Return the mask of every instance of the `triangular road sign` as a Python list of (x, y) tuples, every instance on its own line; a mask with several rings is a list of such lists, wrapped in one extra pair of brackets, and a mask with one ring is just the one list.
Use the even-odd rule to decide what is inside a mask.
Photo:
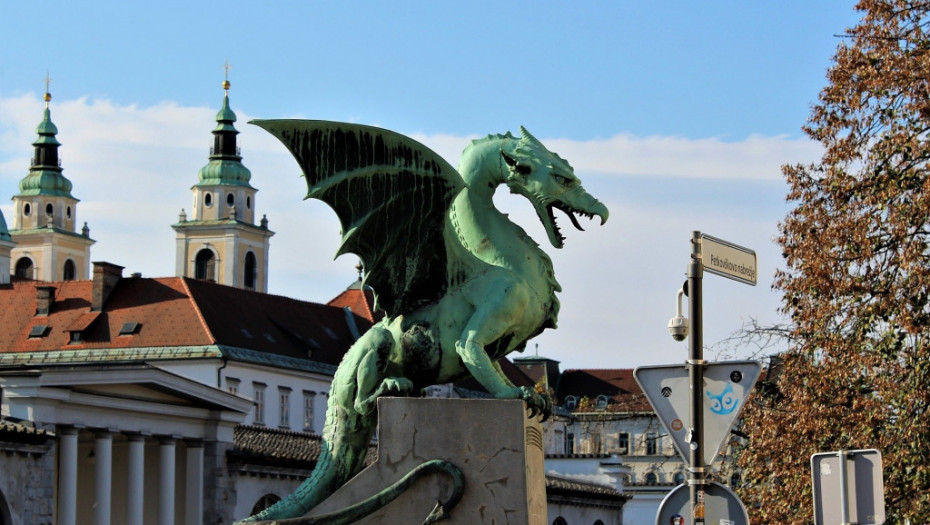
[[(703, 400), (704, 444), (703, 457), (705, 465), (711, 465), (728, 439), (731, 430), (743, 407), (743, 403), (754, 385), (761, 371), (761, 364), (757, 361), (731, 361), (706, 364), (704, 370)], [(634, 370), (634, 376), (659, 418), (672, 438), (679, 455), (687, 463), (690, 457), (690, 445), (687, 439), (691, 427), (690, 410), (690, 386), (687, 365), (664, 365), (658, 366), (640, 367)]]

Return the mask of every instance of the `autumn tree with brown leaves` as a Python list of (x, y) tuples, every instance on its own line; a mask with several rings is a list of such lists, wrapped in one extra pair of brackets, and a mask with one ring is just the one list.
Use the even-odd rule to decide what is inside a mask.
[(775, 286), (784, 293), (783, 312), (791, 318), (790, 349), (782, 355), (783, 364), (777, 381), (747, 405), (743, 430), (751, 439), (740, 458), (744, 484), (741, 495), (751, 513), (753, 523), (808, 524), (812, 521), (810, 455), (817, 452), (877, 447), (883, 455), (887, 524), (929, 523), (930, 507), (930, 221), (930, 1), (862, 0), (856, 7), (864, 14), (859, 24), (841, 38), (828, 79), (804, 131), (822, 144), (825, 153), (818, 164), (783, 167), (793, 208), (783, 222), (779, 242), (783, 248), (786, 269), (777, 274)]

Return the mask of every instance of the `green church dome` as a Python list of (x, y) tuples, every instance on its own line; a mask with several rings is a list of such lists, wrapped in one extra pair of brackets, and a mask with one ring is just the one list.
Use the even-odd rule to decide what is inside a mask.
[[(58, 148), (60, 144), (56, 137), (58, 131), (57, 127), (51, 120), (50, 111), (47, 103), (44, 113), (43, 119), (36, 128), (38, 137), (34, 143), (34, 154), (28, 175), (19, 182), (20, 196), (42, 195), (73, 198), (71, 194), (72, 184), (62, 173), (58, 155)], [(51, 99), (50, 95), (46, 94), (46, 103)]]
[(10, 234), (4, 217), (2, 211), (0, 211), (0, 241), (11, 241), (12, 239)]
[(222, 106), (216, 117), (217, 126), (212, 131), (214, 138), (214, 145), (211, 151), (209, 163), (199, 171), (199, 183), (195, 186), (207, 186), (222, 185), (251, 187), (249, 183), (251, 178), (251, 171), (243, 165), (236, 142), (236, 136), (239, 132), (235, 129), (236, 114), (230, 109), (228, 93), (229, 84), (226, 80), (223, 87), (228, 91), (224, 97)]

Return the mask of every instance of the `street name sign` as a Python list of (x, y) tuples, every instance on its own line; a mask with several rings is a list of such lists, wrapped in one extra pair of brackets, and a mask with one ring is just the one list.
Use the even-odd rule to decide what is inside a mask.
[(880, 451), (873, 449), (865, 449), (813, 454), (811, 461), (813, 482), (814, 520), (816, 525), (831, 525), (845, 523), (851, 523), (861, 525), (882, 525), (885, 521), (885, 514), (883, 490), (882, 461)]
[[(728, 440), (732, 428), (742, 410), (744, 401), (751, 391), (761, 372), (761, 364), (757, 361), (732, 361), (728, 362), (707, 363), (704, 368), (703, 401), (704, 440), (704, 465), (711, 465)], [(690, 413), (690, 383), (687, 365), (660, 365), (635, 368), (634, 377), (671, 437), (678, 452), (684, 462), (688, 464), (690, 456), (689, 432), (692, 427)]]
[(711, 273), (755, 286), (757, 282), (757, 257), (755, 251), (705, 234), (701, 234), (701, 258), (704, 269)]
[[(737, 495), (727, 487), (717, 482), (711, 482), (704, 486), (703, 494), (698, 496), (703, 499), (703, 522), (709, 525), (750, 525), (747, 510)], [(662, 501), (656, 516), (656, 525), (669, 525), (677, 522), (683, 525), (692, 525), (696, 522), (690, 499), (690, 491), (687, 484), (682, 484), (671, 491)]]

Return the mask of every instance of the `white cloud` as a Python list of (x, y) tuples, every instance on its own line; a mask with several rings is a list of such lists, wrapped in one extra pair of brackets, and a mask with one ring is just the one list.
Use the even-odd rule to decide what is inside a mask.
[[(770, 277), (779, 258), (771, 239), (784, 212), (780, 164), (815, 161), (820, 152), (808, 141), (756, 136), (738, 142), (674, 137), (639, 137), (624, 133), (604, 140), (540, 139), (572, 163), (588, 190), (611, 208), (611, 220), (602, 228), (591, 222), (585, 233), (563, 228), (569, 237), (564, 250), (551, 249), (529, 205), (501, 190), (498, 202), (552, 255), (558, 279), (563, 286), (560, 330), (546, 332), (538, 340), (541, 354), (559, 359), (568, 367), (623, 367), (685, 360), (686, 346), (672, 342), (664, 327), (673, 312), (675, 293), (684, 278), (691, 230), (701, 230), (758, 250), (762, 281), (754, 288), (718, 280), (706, 284), (705, 344), (724, 338), (748, 317), (775, 320), (778, 297), (769, 290)], [(206, 164), (217, 108), (184, 107), (168, 102), (151, 107), (121, 106), (108, 101), (81, 99), (52, 102), (52, 118), (58, 127), (65, 175), (73, 182), (80, 222), (87, 221), (97, 242), (92, 251), (92, 260), (107, 260), (152, 277), (174, 274), (174, 233), (171, 228), (181, 208), (190, 209), (190, 187), (197, 182), (197, 171)], [(306, 190), (295, 161), (273, 137), (245, 122), (251, 117), (234, 106), (245, 165), (251, 170), (258, 215), (267, 214), (272, 231), (270, 288), (272, 292), (324, 303), (356, 278), (352, 255), (333, 262), (340, 226), (326, 204), (301, 200)], [(26, 174), (43, 102), (35, 95), (0, 97), (0, 195), (14, 196), (17, 182)], [(472, 137), (410, 134), (454, 164)], [(11, 205), (0, 206), (10, 225)], [(708, 190), (695, 198), (694, 189)]]

